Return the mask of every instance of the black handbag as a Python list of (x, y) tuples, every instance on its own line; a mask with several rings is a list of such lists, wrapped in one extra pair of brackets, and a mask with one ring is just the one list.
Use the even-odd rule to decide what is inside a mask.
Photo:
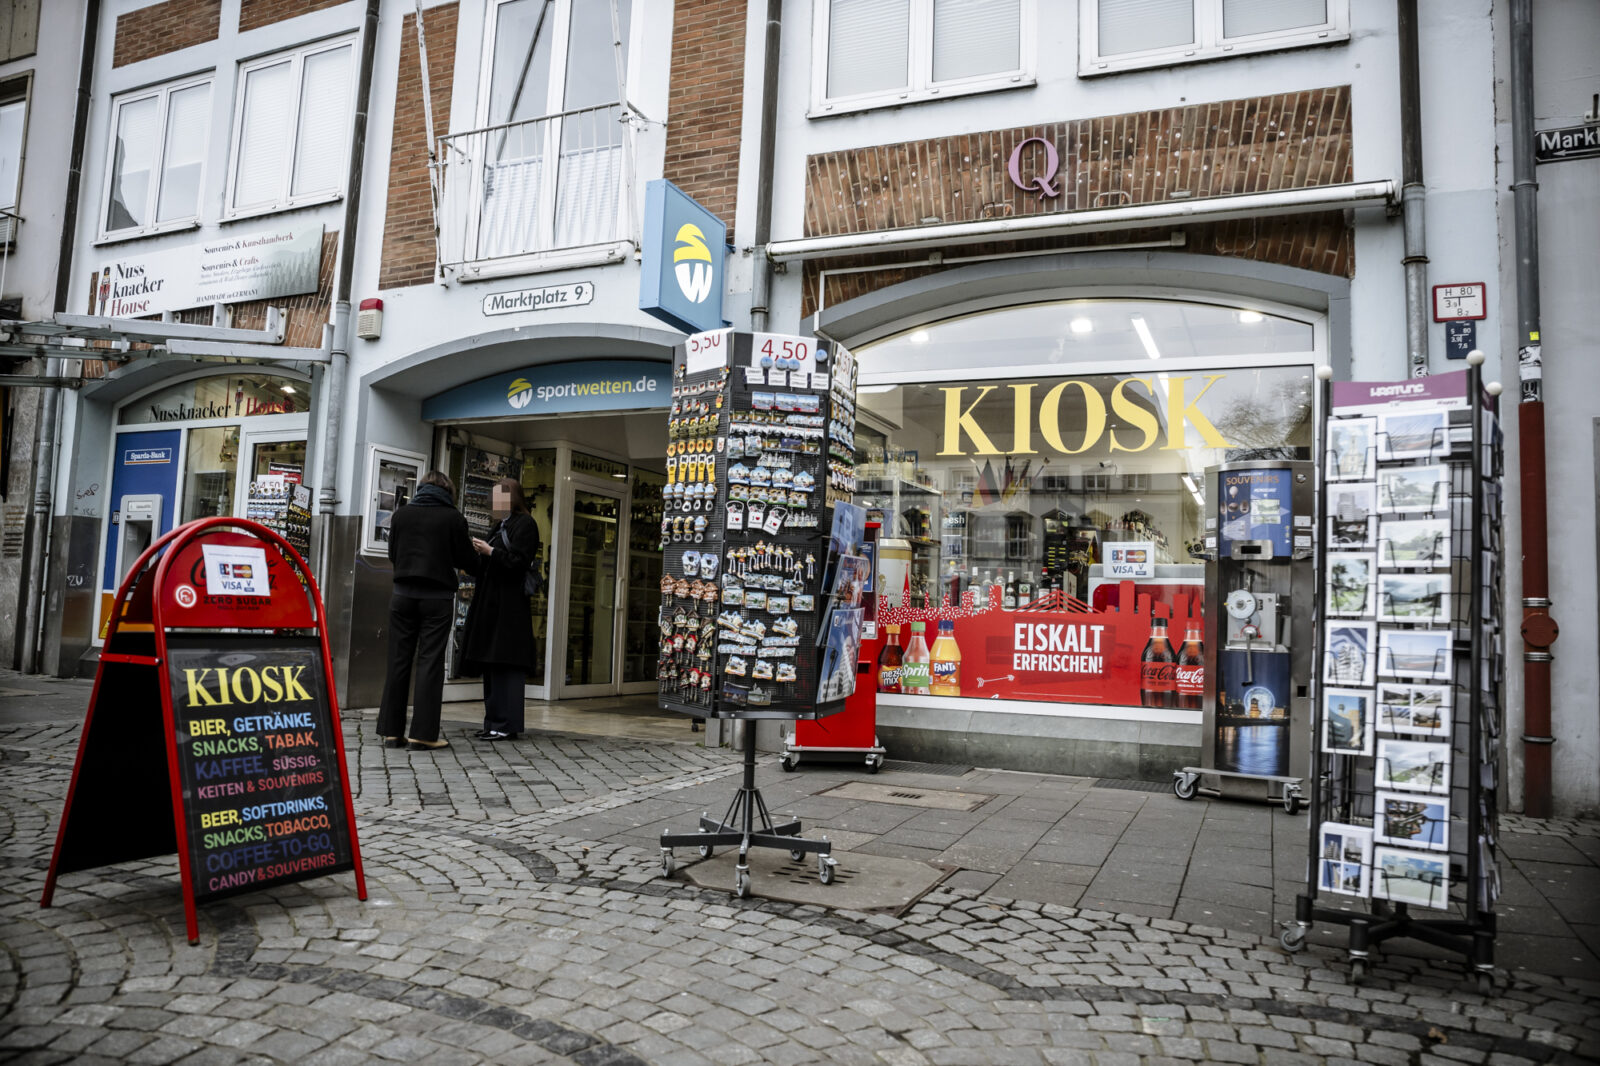
[[(537, 595), (543, 586), (543, 580), (538, 571), (538, 559), (534, 558), (529, 563), (527, 568), (524, 572), (524, 595), (531, 598)], [(508, 551), (512, 550), (505, 527), (502, 525), (499, 531), (501, 539)]]

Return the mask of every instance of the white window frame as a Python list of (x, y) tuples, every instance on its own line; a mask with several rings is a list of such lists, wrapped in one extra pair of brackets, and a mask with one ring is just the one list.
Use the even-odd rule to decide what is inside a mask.
[[(356, 37), (352, 35), (320, 41), (239, 64), (235, 84), (233, 121), (223, 221), (254, 217), (302, 207), (335, 202), (343, 199), (344, 189), (293, 196), (292, 187), (302, 115), (300, 105), (305, 60), (311, 56), (346, 48), (350, 49), (351, 69), (350, 112), (347, 116), (343, 142), (344, 168), (348, 170), (356, 102), (357, 60)], [(243, 145), (247, 79), (249, 72), (283, 63), (287, 58), (292, 64), (293, 119), (284, 153), (278, 196), (272, 203), (234, 207), (238, 176), (239, 157)]]
[(810, 119), (936, 99), (1036, 85), (1036, 0), (1020, 0), (1018, 68), (1010, 71), (939, 82), (933, 81), (933, 0), (911, 0), (907, 87), (837, 98), (828, 98), (828, 46), (832, 0), (813, 0), (814, 19)]
[[(205, 198), (206, 176), (210, 158), (211, 128), (208, 121), (194, 213), (181, 219), (155, 222), (165, 170), (167, 121), (170, 98), (175, 92), (205, 84), (210, 86), (213, 107), (216, 100), (215, 71), (208, 71), (203, 74), (117, 95), (112, 100), (104, 166), (105, 170), (99, 213), (100, 222), (97, 243), (109, 243), (180, 230), (195, 228), (199, 224)], [(122, 107), (152, 98), (159, 98), (154, 173), (147, 195), (147, 215), (152, 221), (144, 226), (110, 230), (110, 193), (115, 179), (114, 168)]]
[(1192, 43), (1102, 57), (1098, 53), (1098, 0), (1081, 0), (1079, 5), (1080, 19), (1079, 75), (1083, 77), (1223, 58), (1230, 56), (1304, 47), (1349, 40), (1350, 34), (1349, 0), (1327, 0), (1328, 21), (1320, 25), (1231, 38), (1224, 37), (1223, 0), (1192, 0), (1196, 40)]
[[(0, 188), (0, 200), (10, 199), (9, 206), (0, 202), (0, 207), (20, 216), (21, 206), (21, 194), (27, 157), (29, 126), (32, 115), (32, 100), (33, 76), (31, 71), (14, 78), (0, 81), (0, 107), (21, 103), (23, 110), (23, 117), (17, 148), (17, 170), (15, 186), (9, 190)], [(19, 219), (0, 215), (0, 248), (14, 245), (18, 233)]]

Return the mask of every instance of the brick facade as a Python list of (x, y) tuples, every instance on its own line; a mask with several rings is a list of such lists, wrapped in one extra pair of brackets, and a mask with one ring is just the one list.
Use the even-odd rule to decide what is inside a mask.
[(293, 17), (340, 5), (347, 0), (241, 0), (239, 20), (239, 30), (243, 32), (263, 27)]
[[(414, 14), (407, 14), (403, 21), (397, 84), (379, 284), (380, 290), (429, 283), (435, 277), (436, 255), (419, 58)], [(436, 137), (450, 129), (451, 90), (459, 9), (457, 3), (424, 10), (433, 116)]]
[[(1282, 190), (1353, 181), (1348, 85), (1266, 97), (1236, 100), (817, 154), (808, 158), (805, 235), (845, 235), (921, 225), (1047, 214), (1201, 197)], [(953, 247), (945, 253), (954, 256), (1165, 239), (1174, 228), (1184, 230), (1187, 252), (1269, 261), (1347, 277), (1353, 274), (1353, 234), (1342, 211), (1291, 217), (1163, 227), (1151, 230)], [(1060, 194), (1052, 198), (1018, 188), (1009, 180), (1007, 165), (1016, 146), (1032, 136), (1056, 146), (1060, 165), (1052, 183)], [(828, 278), (827, 305), (832, 305), (941, 268), (924, 266)], [(804, 314), (817, 310), (821, 268), (890, 263), (926, 256), (916, 255), (861, 256), (806, 263)], [(1046, 152), (1031, 145), (1019, 173), (1029, 185)]]
[(122, 14), (117, 18), (113, 55), (113, 67), (119, 67), (214, 40), (219, 36), (221, 0), (165, 0), (159, 3)]
[(742, 113), (747, 0), (680, 0), (675, 4), (664, 175), (728, 225), (731, 234), (735, 222)]

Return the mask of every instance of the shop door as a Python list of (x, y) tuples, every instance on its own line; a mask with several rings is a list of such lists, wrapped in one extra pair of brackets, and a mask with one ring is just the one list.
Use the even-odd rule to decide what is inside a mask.
[(283, 536), (304, 556), (310, 552), (310, 527), (313, 504), (306, 466), (307, 442), (305, 430), (284, 427), (268, 431), (246, 429), (240, 453), (238, 497), (244, 504), (233, 512), (259, 522)]
[(574, 488), (564, 530), (568, 555), (565, 597), (565, 643), (560, 698), (571, 698), (610, 695), (619, 691), (619, 604), (622, 592), (624, 494)]

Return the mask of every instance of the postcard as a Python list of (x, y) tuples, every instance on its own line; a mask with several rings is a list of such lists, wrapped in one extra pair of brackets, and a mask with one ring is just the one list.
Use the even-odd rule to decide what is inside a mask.
[(1375, 787), (1425, 792), (1437, 795), (1449, 795), (1451, 751), (1449, 743), (1404, 740), (1384, 738), (1377, 740), (1374, 781)]
[(1449, 855), (1383, 847), (1376, 847), (1374, 851), (1374, 865), (1372, 887), (1372, 897), (1438, 909), (1448, 907), (1449, 876)]
[(1372, 705), (1372, 693), (1366, 690), (1334, 688), (1323, 689), (1324, 711), (1323, 718), (1322, 749), (1325, 754), (1372, 755), (1374, 748)]
[(1377, 423), (1374, 418), (1331, 419), (1327, 424), (1328, 444), (1324, 475), (1328, 481), (1358, 480), (1371, 480), (1374, 475), (1376, 448)]
[[(1377, 617), (1378, 621), (1426, 624), (1430, 623), (1447, 624), (1451, 618), (1450, 579), (1448, 574), (1401, 573), (1379, 575), (1377, 581)], [(1330, 552), (1330, 586), (1332, 582), (1332, 562), (1338, 555)], [(1330, 606), (1330, 613), (1337, 613)]]
[(1372, 860), (1373, 830), (1368, 828), (1326, 821), (1320, 826), (1319, 883), (1323, 890), (1348, 895), (1366, 897), (1370, 895), (1369, 873)]
[(1428, 568), (1447, 565), (1450, 559), (1451, 545), (1450, 519), (1446, 518), (1422, 519), (1386, 519), (1380, 525), (1380, 566), (1391, 567)]
[(831, 615), (816, 697), (818, 702), (842, 699), (854, 693), (857, 679), (856, 667), (862, 631), (863, 611), (860, 607), (836, 609)]
[(1328, 552), (1327, 595), (1328, 614), (1335, 616), (1371, 616), (1373, 609), (1373, 584), (1376, 573), (1375, 556), (1371, 553), (1345, 552)]
[(1447, 852), (1450, 822), (1449, 798), (1441, 796), (1422, 796), (1411, 794), (1379, 791), (1374, 798), (1374, 840), (1379, 843)]
[(1377, 544), (1376, 489), (1375, 482), (1359, 483), (1331, 483), (1326, 487), (1328, 512), (1328, 548), (1335, 549), (1375, 548)]
[(1422, 411), (1404, 410), (1385, 412), (1380, 416), (1378, 439), (1378, 459), (1385, 461), (1443, 457), (1449, 454), (1450, 448), (1447, 410), (1435, 409)]
[(1324, 652), (1324, 682), (1336, 685), (1372, 685), (1376, 674), (1376, 661), (1374, 637), (1375, 624), (1371, 622), (1349, 622), (1331, 619), (1327, 624), (1327, 637)]
[(1385, 468), (1378, 472), (1377, 503), (1379, 512), (1387, 514), (1412, 513), (1448, 513), (1451, 481), (1449, 467), (1442, 465)]
[(1448, 630), (1408, 630), (1386, 628), (1379, 631), (1376, 659), (1377, 675), (1394, 678), (1411, 678), (1428, 681), (1450, 681), (1452, 674), (1452, 633)]
[(1378, 716), (1377, 723), (1379, 731), (1438, 737), (1449, 737), (1451, 732), (1449, 688), (1444, 686), (1394, 684), (1382, 681), (1378, 686)]

